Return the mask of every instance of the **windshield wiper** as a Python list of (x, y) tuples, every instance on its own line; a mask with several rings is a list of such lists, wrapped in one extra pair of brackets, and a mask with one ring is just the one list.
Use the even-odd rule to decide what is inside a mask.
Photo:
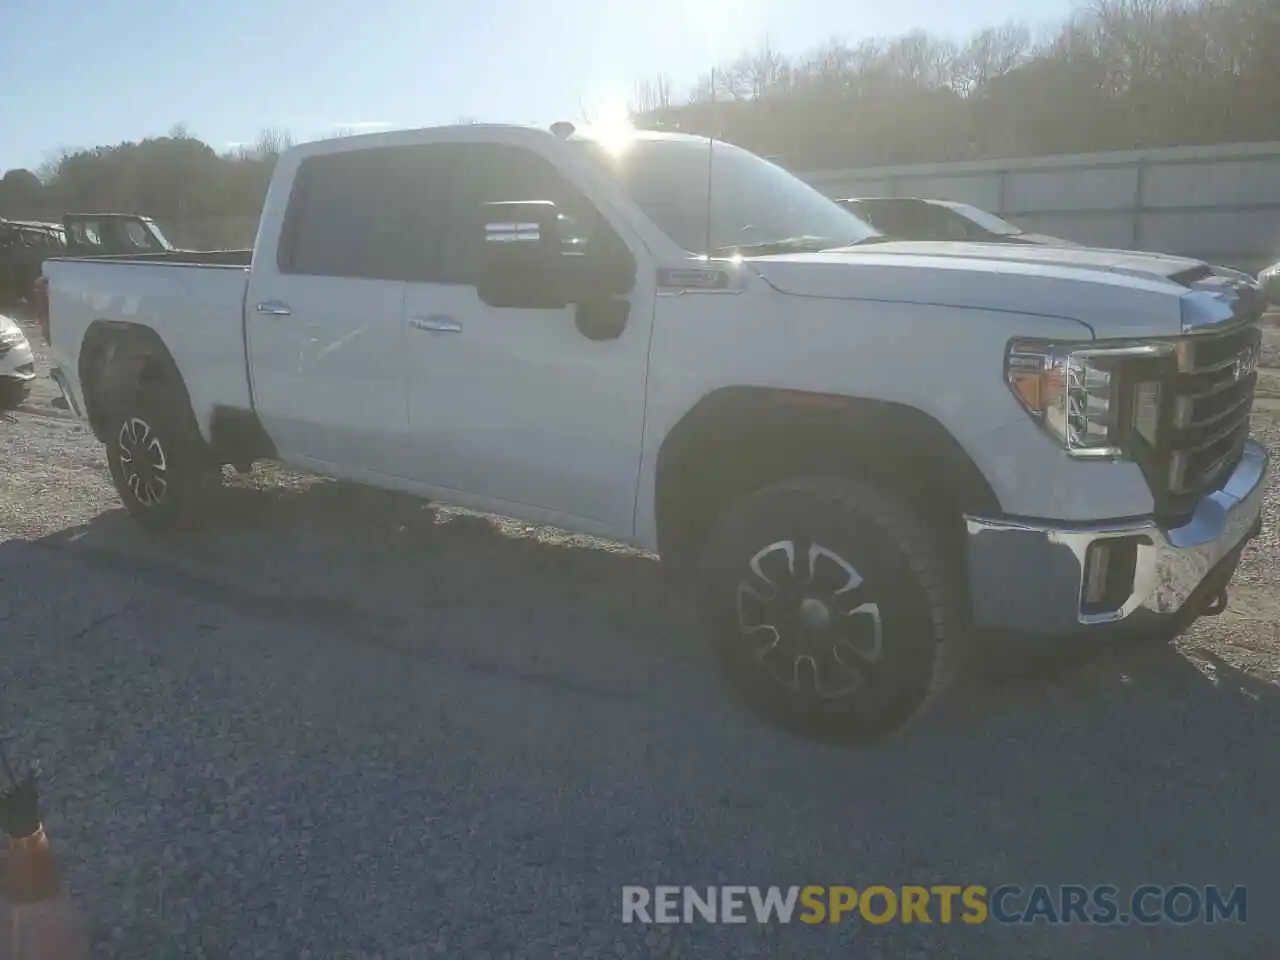
[(889, 241), (891, 238), (881, 235), (876, 235), (856, 240), (848, 240), (808, 235), (803, 235), (762, 242), (724, 245), (716, 249), (722, 252), (734, 252), (746, 256), (766, 256), (774, 254), (801, 252), (816, 252), (844, 247)]

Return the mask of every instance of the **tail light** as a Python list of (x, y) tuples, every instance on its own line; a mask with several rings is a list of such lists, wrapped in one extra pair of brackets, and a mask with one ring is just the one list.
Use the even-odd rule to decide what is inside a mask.
[(32, 294), (33, 305), (38, 319), (42, 336), (46, 344), (51, 344), (50, 331), (50, 322), (48, 288), (48, 278), (41, 276), (34, 282)]

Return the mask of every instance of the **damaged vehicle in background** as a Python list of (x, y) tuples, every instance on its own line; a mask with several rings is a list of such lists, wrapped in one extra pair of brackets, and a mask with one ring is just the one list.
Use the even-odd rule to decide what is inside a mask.
[(1080, 246), (1075, 242), (1061, 238), (1027, 231), (991, 213), (964, 203), (937, 199), (872, 197), (868, 198), (845, 198), (836, 201), (889, 237), (902, 240), (956, 241), (1063, 246)]
[(47, 257), (64, 255), (67, 251), (65, 228), (61, 224), (49, 222), (0, 219), (0, 305), (21, 301), (30, 295), (34, 282), (40, 275), (43, 262)]
[(66, 254), (75, 257), (159, 254), (171, 252), (175, 249), (151, 217), (138, 214), (100, 213), (69, 213), (64, 216), (63, 224), (66, 235)]
[(52, 257), (67, 256), (83, 257), (136, 256), (174, 252), (174, 248), (152, 218), (138, 214), (104, 213), (67, 213), (60, 222), (0, 220), (0, 303), (15, 303), (31, 298), (36, 283), (41, 276), (44, 261)]

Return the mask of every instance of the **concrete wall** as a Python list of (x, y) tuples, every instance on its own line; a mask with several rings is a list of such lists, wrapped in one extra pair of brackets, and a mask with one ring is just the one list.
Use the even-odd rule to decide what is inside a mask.
[(1260, 143), (926, 165), (797, 173), (829, 196), (919, 196), (963, 201), (1001, 215), (1027, 229), (1058, 235), (1092, 245), (1178, 253), (1253, 270), (1280, 259), (1280, 143)]

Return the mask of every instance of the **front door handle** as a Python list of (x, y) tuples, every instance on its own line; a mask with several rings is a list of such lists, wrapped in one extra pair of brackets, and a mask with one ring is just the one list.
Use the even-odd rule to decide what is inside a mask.
[(258, 313), (273, 316), (287, 316), (291, 315), (291, 309), (288, 304), (278, 300), (272, 300), (257, 303), (255, 308)]
[(411, 317), (409, 323), (415, 329), (432, 332), (462, 332), (462, 325), (451, 317), (440, 315), (433, 315), (429, 316), (419, 316)]

